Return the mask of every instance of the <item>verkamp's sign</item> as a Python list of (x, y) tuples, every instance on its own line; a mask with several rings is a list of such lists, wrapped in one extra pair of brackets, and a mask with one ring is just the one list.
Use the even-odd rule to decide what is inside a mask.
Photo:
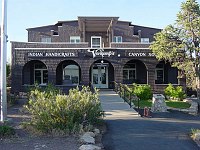
[(88, 49), (88, 52), (91, 53), (92, 53), (93, 57), (94, 58), (100, 56), (103, 58), (103, 57), (107, 56), (108, 57), (116, 55), (115, 54), (115, 52), (113, 51), (105, 51), (104, 49), (100, 48), (95, 50)]

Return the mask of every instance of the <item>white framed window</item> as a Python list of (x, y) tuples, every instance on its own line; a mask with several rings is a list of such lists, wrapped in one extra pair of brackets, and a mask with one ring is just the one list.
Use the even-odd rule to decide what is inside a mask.
[(64, 83), (71, 84), (79, 84), (79, 67), (76, 65), (67, 65), (63, 70), (63, 79)]
[(141, 43), (149, 43), (149, 38), (141, 38)]
[(91, 39), (91, 48), (101, 48), (101, 36), (92, 36)]
[(41, 37), (41, 42), (46, 43), (51, 43), (51, 37)]
[(80, 41), (80, 36), (70, 36), (70, 43), (80, 43), (81, 39)]
[(155, 74), (155, 78), (156, 82), (154, 83), (159, 84), (163, 84), (164, 82), (164, 64), (158, 64), (156, 67)]
[(48, 82), (48, 72), (47, 68), (44, 64), (40, 63), (36, 63), (35, 65), (34, 63), (34, 83), (41, 84), (47, 84)]
[(122, 36), (114, 36), (113, 42), (118, 43), (122, 43)]
[(126, 80), (135, 80), (136, 78), (136, 64), (126, 64), (123, 69), (123, 79)]

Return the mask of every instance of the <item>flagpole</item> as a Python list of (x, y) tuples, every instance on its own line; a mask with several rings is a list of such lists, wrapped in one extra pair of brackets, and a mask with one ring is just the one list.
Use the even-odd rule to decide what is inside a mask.
[(0, 95), (1, 101), (1, 122), (3, 122), (4, 123), (7, 118), (7, 98), (6, 81), (6, 70), (7, 52), (7, 0), (2, 0), (2, 14), (1, 31), (1, 53), (0, 58), (1, 56), (1, 62), (0, 83), (0, 87), (1, 97)]

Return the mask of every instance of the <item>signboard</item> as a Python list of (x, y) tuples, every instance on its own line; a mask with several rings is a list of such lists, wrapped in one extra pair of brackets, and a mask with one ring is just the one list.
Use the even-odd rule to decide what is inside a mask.
[(106, 57), (114, 56), (115, 54), (115, 52), (111, 50), (105, 50), (101, 48), (97, 49), (93, 49), (95, 50), (89, 49), (88, 48), (88, 52), (91, 53), (92, 53), (93, 58), (98, 57), (103, 57), (101, 58)]
[(28, 57), (65, 57), (63, 58), (68, 57), (78, 57), (78, 54), (75, 52), (28, 52)]
[(126, 56), (131, 57), (156, 57), (154, 56), (156, 55), (151, 52), (128, 52), (127, 51)]

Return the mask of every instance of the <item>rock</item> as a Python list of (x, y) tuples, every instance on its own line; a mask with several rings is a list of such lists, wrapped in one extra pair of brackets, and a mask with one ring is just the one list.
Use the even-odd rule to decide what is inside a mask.
[(195, 133), (194, 138), (194, 140), (200, 141), (200, 132), (196, 132), (198, 133)]
[(94, 145), (88, 144), (90, 145), (83, 145), (79, 147), (79, 150), (101, 150), (101, 147), (99, 147)]
[(167, 107), (165, 101), (165, 97), (161, 94), (153, 94), (152, 103), (151, 111), (154, 112), (167, 112)]
[(94, 130), (94, 134), (96, 135), (100, 134), (100, 130), (96, 128)]
[(93, 137), (88, 134), (84, 134), (80, 139), (80, 141), (86, 144), (95, 144), (95, 140), (94, 137)]
[(86, 135), (90, 135), (91, 137), (95, 137), (95, 133), (91, 132), (87, 132), (83, 134)]

